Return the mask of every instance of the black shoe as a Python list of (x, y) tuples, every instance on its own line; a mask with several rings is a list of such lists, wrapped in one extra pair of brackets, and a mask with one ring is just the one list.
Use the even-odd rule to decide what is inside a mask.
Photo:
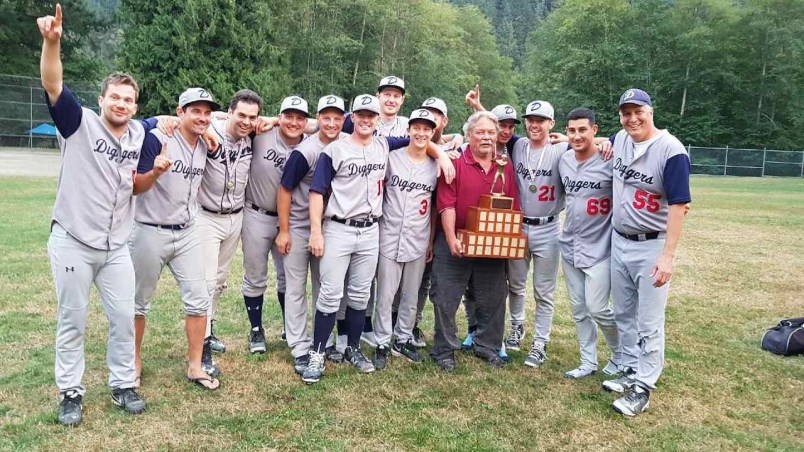
[(344, 355), (333, 345), (325, 349), (325, 355), (326, 359), (332, 362), (337, 363), (344, 363)]
[(201, 363), (202, 371), (214, 378), (221, 376), (221, 371), (217, 366), (212, 358), (212, 353), (210, 341), (209, 342), (208, 337), (204, 342), (202, 353)]
[(211, 351), (218, 353), (225, 353), (226, 347), (224, 343), (213, 334), (211, 334), (208, 339), (210, 341)]
[(388, 359), (389, 349), (386, 345), (381, 345), (376, 348), (374, 357), (372, 361), (376, 370), (380, 371), (386, 368)]
[(299, 357), (294, 358), (294, 366), (295, 372), (299, 375), (303, 375), (308, 366), (310, 361), (308, 356), (310, 355), (306, 354)]
[(445, 372), (454, 372), (457, 368), (457, 362), (456, 362), (453, 354), (450, 354), (444, 357), (436, 359), (437, 364), (440, 369)]
[(83, 407), (82, 402), (82, 396), (77, 391), (71, 390), (60, 393), (62, 400), (61, 400), (59, 409), (58, 420), (62, 425), (69, 426), (75, 426), (81, 423)]
[(354, 348), (347, 346), (344, 356), (345, 360), (349, 362), (355, 366), (361, 373), (371, 373), (375, 371), (375, 368), (372, 362), (367, 359), (359, 348)]
[(479, 358), (484, 360), (490, 367), (495, 368), (501, 368), (505, 366), (505, 362), (499, 355), (496, 351), (483, 347), (476, 346), (475, 344), (474, 349), (474, 354)]
[(112, 390), (111, 397), (112, 395), (112, 402), (117, 406), (123, 409), (130, 414), (139, 414), (145, 411), (145, 403), (133, 388), (117, 388)]
[(420, 328), (416, 325), (412, 332), (413, 337), (412, 342), (413, 345), (418, 348), (422, 348), (426, 347), (426, 338), (424, 334)]
[(266, 345), (265, 334), (264, 329), (261, 327), (256, 330), (251, 329), (249, 335), (249, 352), (252, 354), (262, 354), (266, 352)]
[(404, 357), (408, 360), (415, 363), (420, 363), (423, 361), (423, 357), (417, 352), (416, 348), (412, 342), (410, 341), (404, 343), (396, 342), (392, 345), (391, 350), (394, 356)]

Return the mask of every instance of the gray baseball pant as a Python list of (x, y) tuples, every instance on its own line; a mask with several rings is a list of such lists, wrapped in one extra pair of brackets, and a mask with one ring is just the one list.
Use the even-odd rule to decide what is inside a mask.
[(106, 360), (109, 371), (108, 385), (113, 388), (133, 388), (135, 379), (134, 283), (134, 270), (128, 247), (124, 246), (108, 251), (91, 248), (74, 238), (60, 225), (54, 221), (48, 243), (48, 250), (58, 303), (55, 354), (55, 380), (60, 392), (74, 390), (82, 395), (86, 392), (81, 380), (85, 369), (84, 340), (90, 289), (93, 282), (98, 289), (101, 301), (109, 323)]
[(665, 310), (670, 283), (658, 288), (653, 286), (654, 279), (650, 274), (653, 266), (663, 251), (665, 239), (661, 238), (639, 242), (629, 240), (612, 231), (611, 280), (615, 319), (619, 334), (622, 353), (622, 366), (636, 369), (636, 379), (642, 386), (653, 390), (663, 370), (665, 345)]
[[(521, 273), (509, 276), (509, 280), (520, 281), (527, 279), (527, 266), (532, 266), (532, 280), (536, 305), (535, 336), (534, 340), (542, 344), (548, 343), (551, 331), (555, 307), (554, 299), (557, 282), (560, 254), (558, 239), (559, 229), (559, 221), (554, 222), (539, 226), (523, 224), (523, 232), (527, 235), (529, 252), (524, 260), (519, 260), (526, 265), (517, 265), (513, 271), (521, 272), (524, 268), (524, 279)], [(511, 306), (512, 318), (524, 318), (524, 303), (520, 306)]]
[(581, 367), (594, 369), (598, 368), (597, 347), (597, 329), (599, 325), (611, 354), (611, 360), (618, 365), (620, 361), (619, 338), (613, 310), (609, 302), (611, 282), (610, 260), (608, 258), (589, 268), (575, 268), (568, 260), (562, 259), (562, 265), (569, 296), (570, 304), (579, 342)]
[[(323, 226), (325, 249), (320, 261), (321, 283), (316, 309), (326, 314), (338, 312), (345, 291), (348, 296), (348, 306), (356, 310), (366, 309), (372, 280), (377, 266), (379, 243), (379, 229), (378, 224), (363, 228), (350, 226), (326, 219)], [(349, 277), (346, 283), (344, 279), (348, 271)]]
[(227, 288), (226, 283), (241, 234), (243, 219), (243, 213), (239, 212), (235, 214), (217, 214), (200, 210), (196, 218), (196, 222), (201, 237), (207, 289), (210, 296), (210, 307), (207, 313), (208, 317), (205, 337), (211, 336), (211, 323), (215, 317), (222, 292)]
[(198, 227), (194, 224), (182, 230), (163, 229), (135, 222), (129, 246), (135, 273), (135, 316), (147, 316), (151, 308), (151, 302), (164, 266), (167, 265), (179, 286), (181, 297), (184, 303), (185, 314), (189, 316), (206, 316), (210, 305), (204, 272), (203, 253)]
[[(413, 339), (412, 334), (416, 319), (416, 312), (418, 301), (418, 292), (426, 262), (426, 254), (411, 262), (399, 263), (380, 254), (377, 269), (377, 294), (376, 311), (373, 321), (373, 328), (376, 341), (378, 345), (390, 346), (392, 335), (396, 335), (398, 341), (404, 343)], [(392, 312), (394, 300), (398, 292), (399, 296), (399, 304), (397, 321), (396, 325), (392, 327)]]
[(286, 285), (285, 306), (285, 329), (287, 341), (294, 358), (304, 356), (309, 352), (312, 342), (307, 326), (308, 314), (308, 306), (306, 294), (308, 271), (308, 267), (311, 273), (312, 289), (312, 296), (314, 300), (318, 299), (320, 284), (319, 259), (313, 256), (308, 248), (308, 240), (291, 231), (291, 247), (289, 253), (283, 258)]
[(283, 266), (283, 258), (273, 242), (278, 234), (278, 217), (265, 214), (247, 207), (244, 216), (241, 240), (244, 258), (244, 275), (242, 291), (243, 295), (253, 297), (263, 295), (267, 287), (268, 277), (268, 258), (270, 253), (274, 262), (276, 277), (276, 287), (278, 292), (286, 293), (286, 284)]

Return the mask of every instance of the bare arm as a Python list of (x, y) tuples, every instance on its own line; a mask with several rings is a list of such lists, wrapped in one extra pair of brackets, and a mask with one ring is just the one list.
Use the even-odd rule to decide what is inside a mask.
[(662, 254), (657, 261), (652, 270), (651, 274), (654, 278), (654, 287), (660, 287), (669, 282), (672, 276), (676, 251), (681, 234), (684, 218), (688, 209), (688, 204), (676, 204), (668, 206), (668, 217), (666, 231), (665, 245)]
[(481, 111), (486, 111), (480, 101), (480, 89), (478, 83), (475, 88), (471, 90), (466, 94), (465, 99), (466, 103), (476, 112)]
[(309, 197), (309, 214), (311, 231), (309, 245), (312, 254), (317, 257), (322, 257), (324, 250), (324, 240), (322, 232), (322, 219), (324, 207), (323, 195), (315, 192), (310, 192)]
[(289, 230), (289, 219), (291, 207), (291, 202), (292, 192), (281, 185), (277, 196), (277, 205), (279, 232), (275, 241), (276, 244), (279, 251), (282, 255), (287, 255), (289, 252), (292, 245)]
[(455, 176), (455, 169), (451, 159), (446, 152), (442, 151), (438, 146), (431, 142), (428, 142), (426, 151), (427, 155), (435, 160), (439, 163), (439, 173), (443, 173), (448, 184), (451, 183)]
[(40, 62), (40, 69), (42, 86), (47, 93), (51, 104), (55, 104), (62, 92), (63, 88), (63, 69), (60, 57), (60, 41), (62, 34), (62, 13), (61, 4), (56, 4), (55, 16), (45, 16), (37, 19), (37, 23), (40, 32), (43, 37), (43, 44)]

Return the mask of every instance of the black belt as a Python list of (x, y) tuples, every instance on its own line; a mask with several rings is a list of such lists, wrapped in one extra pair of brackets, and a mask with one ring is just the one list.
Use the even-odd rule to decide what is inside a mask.
[(235, 209), (231, 209), (227, 210), (217, 211), (201, 206), (202, 210), (206, 211), (207, 212), (219, 215), (223, 215), (234, 214), (241, 212), (243, 209), (242, 207)]
[(378, 221), (378, 218), (371, 218), (364, 220), (359, 220), (343, 219), (335, 217), (331, 217), (331, 220), (340, 223), (350, 226), (361, 228), (372, 226), (374, 224)]
[(552, 215), (548, 217), (530, 218), (532, 217), (523, 217), (523, 223), (530, 225), (538, 226), (550, 223), (554, 221), (557, 217), (556, 215)]
[(279, 216), (277, 212), (271, 211), (266, 210), (259, 207), (253, 203), (249, 203), (249, 207), (254, 210), (258, 212), (269, 216), (275, 217)]
[(164, 229), (175, 230), (182, 230), (188, 227), (189, 227), (190, 224), (188, 223), (176, 225), (162, 225), (149, 223), (141, 222), (141, 224), (148, 226)]
[(616, 233), (625, 238), (632, 241), (638, 241), (638, 242), (642, 241), (651, 240), (659, 238), (661, 233), (657, 232), (644, 233), (640, 234), (625, 234), (615, 229)]

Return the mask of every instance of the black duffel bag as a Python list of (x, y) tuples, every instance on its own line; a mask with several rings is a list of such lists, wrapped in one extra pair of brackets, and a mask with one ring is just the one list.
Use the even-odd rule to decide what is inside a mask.
[(800, 318), (796, 318), (781, 320), (778, 325), (766, 331), (761, 340), (761, 348), (775, 354), (788, 356), (804, 354), (804, 317)]

